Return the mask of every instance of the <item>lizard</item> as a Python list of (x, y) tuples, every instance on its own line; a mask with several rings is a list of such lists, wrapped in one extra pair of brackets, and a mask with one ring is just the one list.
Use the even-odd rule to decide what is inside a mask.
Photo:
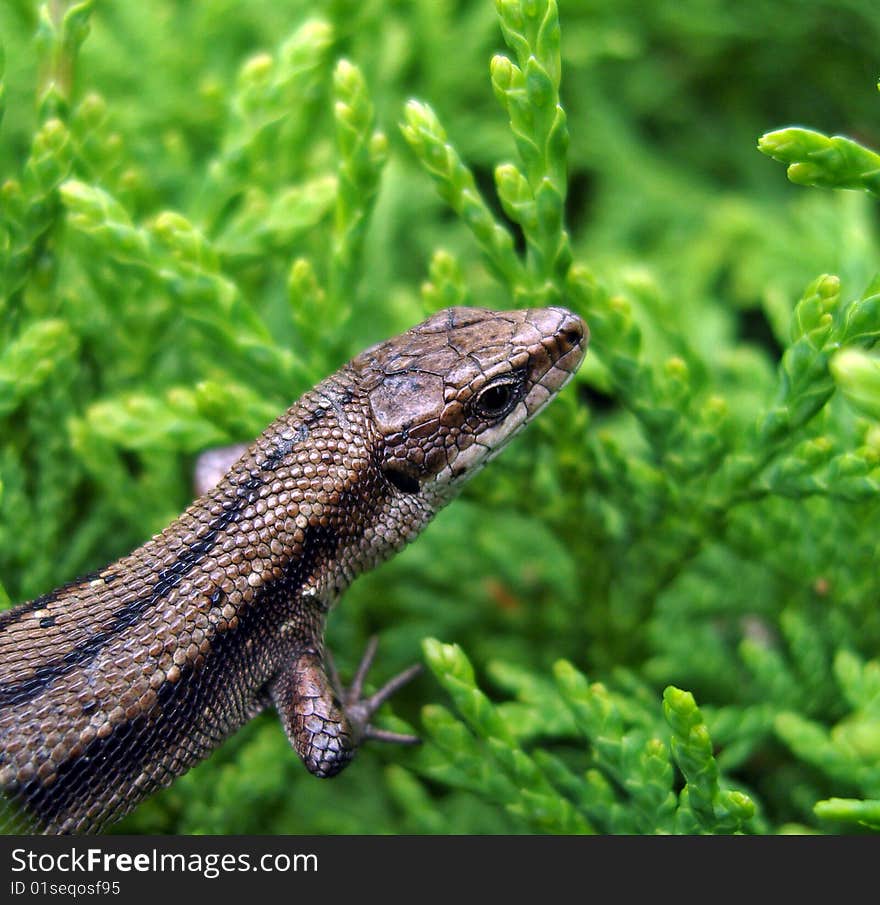
[(367, 349), (303, 395), (246, 449), (234, 448), (208, 462), (200, 479), (202, 494), (166, 529), (109, 566), (0, 614), (0, 789), (7, 813), (30, 830), (53, 834), (96, 833), (203, 759), (226, 738), (267, 707), (274, 706), (294, 750), (315, 777), (332, 777), (346, 767), (364, 740), (416, 743), (417, 738), (372, 726), (375, 711), (420, 668), (412, 666), (365, 699), (361, 691), (376, 648), (371, 642), (349, 689), (342, 690), (323, 642), (327, 611), (357, 575), (387, 559), (417, 535), (433, 516), (557, 394), (579, 368), (590, 337), (584, 320), (562, 306), (505, 311), (463, 306), (443, 310), (402, 334)]

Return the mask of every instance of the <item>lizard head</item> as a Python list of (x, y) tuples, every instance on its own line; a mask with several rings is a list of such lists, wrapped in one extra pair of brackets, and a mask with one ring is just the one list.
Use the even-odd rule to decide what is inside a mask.
[(406, 332), (365, 351), (351, 362), (367, 392), (372, 423), (381, 441), (380, 465), (387, 479), (401, 492), (451, 496), (457, 487), (495, 456), (558, 392), (574, 374), (585, 355), (589, 334), (583, 319), (561, 307), (504, 311), (458, 307), (441, 311)]

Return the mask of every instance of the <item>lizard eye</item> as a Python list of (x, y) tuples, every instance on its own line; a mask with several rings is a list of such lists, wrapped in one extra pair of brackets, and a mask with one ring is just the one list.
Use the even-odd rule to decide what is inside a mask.
[(475, 397), (474, 406), (478, 413), (486, 417), (496, 419), (504, 416), (513, 408), (518, 399), (517, 385), (506, 380), (486, 387)]

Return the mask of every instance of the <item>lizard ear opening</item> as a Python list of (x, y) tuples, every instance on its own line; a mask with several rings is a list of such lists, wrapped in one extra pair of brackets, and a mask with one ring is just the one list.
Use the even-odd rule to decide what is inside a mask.
[(391, 462), (383, 465), (383, 472), (387, 480), (397, 489), (402, 493), (411, 494), (419, 493), (421, 488), (418, 480), (407, 469), (404, 463), (396, 462)]

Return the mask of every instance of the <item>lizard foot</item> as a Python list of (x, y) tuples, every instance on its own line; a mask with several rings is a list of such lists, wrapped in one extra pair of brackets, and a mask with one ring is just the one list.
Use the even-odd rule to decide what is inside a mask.
[(376, 740), (406, 744), (418, 744), (420, 740), (414, 736), (383, 730), (372, 726), (370, 722), (374, 714), (387, 699), (421, 670), (419, 665), (411, 667), (392, 679), (375, 693), (362, 699), (363, 684), (376, 650), (376, 642), (374, 638), (369, 644), (351, 686), (344, 691), (329, 657), (322, 658), (315, 649), (304, 650), (289, 663), (270, 685), (270, 693), (289, 739), (309, 771), (320, 777), (334, 776), (347, 766), (364, 740)]

